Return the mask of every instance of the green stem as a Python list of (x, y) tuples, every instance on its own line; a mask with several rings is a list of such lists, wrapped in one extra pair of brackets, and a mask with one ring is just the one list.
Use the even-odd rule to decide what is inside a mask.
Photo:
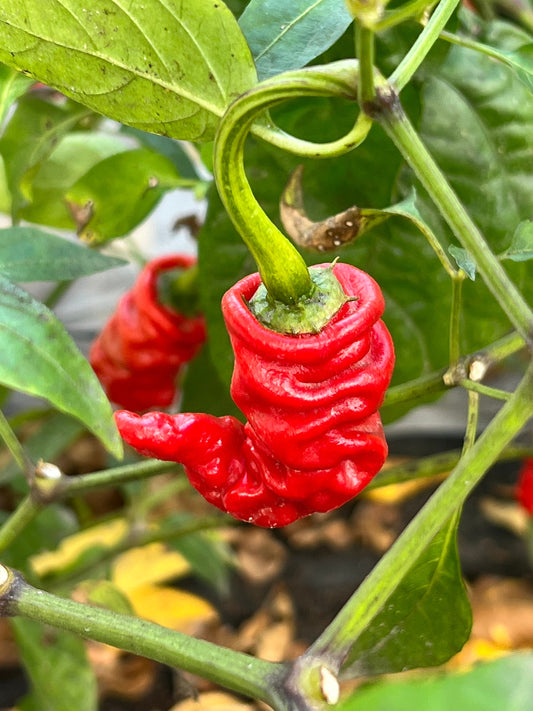
[[(352, 60), (330, 65), (324, 68), (317, 67), (284, 74), (262, 83), (239, 98), (229, 107), (220, 123), (215, 141), (214, 156), (214, 174), (221, 198), (237, 230), (250, 250), (256, 262), (263, 281), (271, 297), (280, 302), (291, 305), (312, 291), (312, 284), (305, 262), (297, 250), (269, 219), (258, 203), (249, 185), (244, 168), (244, 145), (247, 136), (258, 116), (277, 104), (289, 99), (306, 96), (339, 96), (352, 100), (357, 99), (358, 64)], [(344, 152), (354, 147), (367, 135), (369, 128), (368, 118), (357, 121), (348, 141), (344, 138), (331, 144), (325, 144), (331, 151), (329, 155), (335, 155), (340, 146)], [(284, 147), (291, 145), (294, 152), (309, 145), (282, 133)], [(261, 135), (261, 126), (266, 127), (265, 138), (272, 143), (273, 128), (263, 121), (256, 124), (256, 133)], [(327, 148), (321, 155), (328, 155)]]
[(428, 0), (410, 0), (399, 7), (391, 11), (387, 11), (383, 19), (376, 23), (373, 27), (374, 32), (379, 33), (391, 28), (408, 20), (420, 17), (424, 12), (429, 12), (436, 2), (428, 3)]
[(4, 522), (0, 529), (0, 552), (5, 550), (13, 543), (26, 527), (36, 516), (43, 507), (43, 505), (37, 501), (30, 495), (27, 495), (21, 502), (16, 509)]
[(459, 385), (470, 391), (493, 398), (494, 399), (505, 401), (509, 400), (512, 396), (512, 392), (503, 391), (499, 389), (490, 387), (469, 379), (464, 379), (459, 382)]
[(174, 462), (166, 462), (148, 459), (135, 463), (69, 478), (63, 477), (56, 491), (56, 498), (63, 499), (82, 494), (95, 489), (107, 486), (115, 486), (169, 472), (174, 471), (180, 467)]
[(0, 436), (4, 441), (6, 445), (20, 469), (24, 474), (28, 481), (31, 481), (34, 475), (35, 467), (27, 455), (2, 411), (0, 411)]
[(373, 30), (356, 21), (356, 46), (357, 56), (359, 60), (360, 72), (358, 99), (361, 106), (374, 100), (375, 96), (374, 69), (375, 36)]
[(474, 259), (478, 269), (488, 287), (514, 326), (529, 344), (533, 344), (533, 313), (521, 294), (506, 273), (499, 261), (489, 248), (482, 235), (470, 217), (422, 142), (401, 107), (399, 101), (393, 101), (387, 93), (381, 103), (381, 111), (376, 111), (376, 116), (403, 156), (423, 185), (457, 238)]
[(441, 0), (439, 4), (433, 13), (429, 21), (407, 54), (390, 77), (389, 81), (398, 93), (403, 89), (410, 80), (431, 49), (461, 0)]
[[(453, 450), (405, 462), (386, 469), (378, 474), (364, 490), (367, 491), (405, 482), (433, 477), (437, 475), (449, 472), (457, 465), (461, 458), (461, 450)], [(496, 461), (520, 461), (533, 455), (533, 447), (507, 446), (499, 455)]]
[(468, 412), (466, 429), (461, 456), (464, 456), (473, 446), (476, 440), (479, 415), (479, 394), (472, 390), (468, 390)]
[(462, 301), (462, 287), (465, 276), (464, 272), (460, 271), (452, 280), (452, 299), (450, 323), (449, 350), (450, 366), (456, 365), (460, 357), (460, 320)]
[(33, 588), (18, 574), (9, 571), (9, 580), (3, 587), (3, 602), (4, 614), (19, 615), (78, 634), (85, 638), (96, 640), (116, 647), (201, 676), (236, 692), (254, 698), (258, 698), (275, 707), (280, 707), (273, 678), (281, 675), (281, 665), (268, 662), (168, 629), (156, 624), (127, 615), (118, 614), (102, 608), (86, 605)]
[(452, 473), (441, 485), (357, 590), (333, 621), (307, 652), (306, 656), (328, 661), (333, 671), (339, 668), (346, 654), (364, 630), (369, 626), (414, 564), (449, 518), (460, 506), (503, 450), (519, 432), (533, 414), (533, 364), (531, 364), (522, 381), (510, 400), (501, 409), (477, 441), (462, 458)]

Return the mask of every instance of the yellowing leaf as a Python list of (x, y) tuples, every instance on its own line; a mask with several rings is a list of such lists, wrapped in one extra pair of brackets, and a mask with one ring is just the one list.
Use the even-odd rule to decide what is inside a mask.
[(129, 597), (135, 611), (139, 616), (163, 626), (189, 634), (196, 634), (203, 625), (216, 619), (217, 615), (216, 610), (206, 601), (194, 595), (167, 587), (162, 587), (151, 585), (143, 585), (128, 592)]
[(132, 549), (119, 556), (115, 562), (112, 573), (112, 580), (116, 586), (128, 594), (140, 586), (164, 582), (187, 574), (190, 570), (189, 564), (179, 552), (169, 550), (161, 543), (155, 543)]
[(85, 552), (95, 547), (113, 547), (127, 534), (127, 525), (125, 519), (115, 519), (115, 520), (94, 526), (72, 535), (62, 540), (58, 548), (54, 551), (41, 553), (31, 558), (30, 563), (35, 573), (40, 577), (63, 569), (73, 564)]

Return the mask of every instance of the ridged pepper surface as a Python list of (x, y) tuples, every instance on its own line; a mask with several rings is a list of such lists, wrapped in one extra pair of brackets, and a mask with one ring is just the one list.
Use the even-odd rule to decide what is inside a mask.
[(204, 316), (187, 316), (160, 303), (158, 297), (157, 284), (159, 276), (167, 270), (188, 269), (196, 264), (195, 258), (187, 255), (168, 255), (150, 261), (140, 273), (132, 289), (123, 296), (113, 314), (91, 347), (89, 358), (91, 364), (110, 400), (120, 406), (138, 412), (142, 412), (155, 407), (168, 407), (176, 396), (176, 380), (183, 366), (195, 356), (204, 342), (206, 335)]
[(314, 512), (325, 512), (344, 504), (363, 489), (384, 464), (387, 447), (378, 411), (391, 377), (394, 361), (393, 345), (389, 333), (380, 318), (385, 306), (379, 287), (370, 276), (350, 265), (337, 264), (332, 268), (346, 294), (351, 297), (318, 334), (284, 335), (265, 328), (253, 315), (247, 305), (260, 284), (260, 275), (254, 274), (238, 282), (223, 298), (222, 310), (235, 354), (235, 364), (231, 389), (232, 398), (248, 419), (245, 425), (234, 418), (192, 413), (172, 415), (154, 412), (140, 417), (125, 411), (116, 412), (116, 421), (124, 439), (141, 453), (161, 459), (182, 462), (192, 484), (208, 501), (237, 518), (264, 527), (283, 526)]

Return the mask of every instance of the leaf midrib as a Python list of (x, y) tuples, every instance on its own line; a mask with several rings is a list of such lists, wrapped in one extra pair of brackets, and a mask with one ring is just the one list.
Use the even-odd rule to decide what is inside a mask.
[[(225, 106), (220, 107), (173, 84), (162, 80), (158, 77), (138, 69), (134, 70), (114, 58), (95, 51), (91, 52), (79, 47), (73, 46), (61, 41), (51, 39), (35, 32), (21, 27), (10, 21), (0, 20), (1, 24), (5, 25), (39, 41), (93, 58), (103, 62), (115, 68), (125, 71), (132, 77), (146, 80), (185, 99), (218, 117), (222, 116), (225, 110)], [(70, 90), (69, 94), (74, 95), (92, 97), (101, 96), (102, 94), (91, 94), (79, 91), (75, 93)], [(14, 56), (20, 56), (25, 50), (17, 51)], [(103, 92), (104, 96), (112, 92)], [(217, 87), (221, 90), (217, 81)]]

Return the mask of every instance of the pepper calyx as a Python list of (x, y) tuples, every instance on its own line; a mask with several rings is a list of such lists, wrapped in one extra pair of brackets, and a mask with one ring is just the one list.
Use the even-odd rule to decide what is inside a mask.
[(298, 300), (295, 304), (289, 305), (273, 298), (268, 292), (262, 283), (248, 303), (249, 309), (261, 324), (270, 330), (289, 335), (300, 335), (320, 332), (345, 303), (353, 298), (346, 295), (334, 272), (333, 274), (333, 264), (326, 267), (309, 267), (309, 272), (313, 286), (310, 293)]

